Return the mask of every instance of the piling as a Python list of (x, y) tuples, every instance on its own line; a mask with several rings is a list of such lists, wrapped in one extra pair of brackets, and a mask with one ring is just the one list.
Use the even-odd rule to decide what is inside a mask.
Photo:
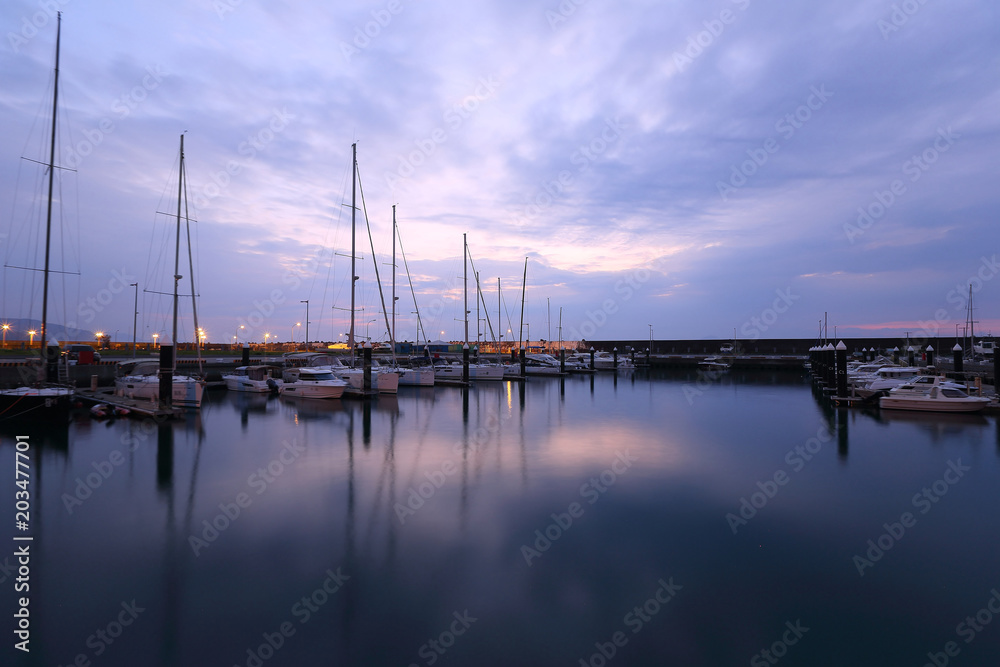
[(159, 368), (159, 401), (160, 405), (166, 408), (172, 407), (173, 364), (174, 354), (174, 345), (161, 345), (159, 359), (160, 363)]
[(595, 350), (593, 346), (591, 346), (590, 351), (590, 369), (593, 370), (595, 369)]
[(954, 371), (957, 373), (963, 373), (963, 350), (961, 346), (956, 343), (952, 350), (953, 354)]
[[(469, 380), (469, 371), (470, 353), (470, 349), (468, 343), (463, 344), (463, 366), (462, 377), (463, 383), (468, 384)], [(523, 369), (522, 372), (523, 375)]]
[(826, 347), (827, 362), (827, 387), (833, 389), (836, 385), (837, 381), (835, 357), (836, 353), (833, 343), (828, 343)]
[(916, 366), (915, 361), (915, 351), (913, 346), (908, 346), (907, 353), (908, 365), (912, 367)]
[(90, 390), (96, 393), (98, 386), (98, 382), (99, 376), (95, 374), (91, 374)]
[(250, 364), (250, 346), (243, 346), (241, 349), (242, 354), (241, 357), (242, 365), (246, 366)]
[(372, 389), (372, 348), (370, 342), (365, 342), (363, 349), (363, 390), (365, 395), (368, 395)]
[(526, 352), (524, 347), (521, 347), (519, 350), (520, 373), (523, 378), (526, 374)]
[(836, 347), (835, 352), (837, 396), (841, 398), (847, 398), (847, 348), (843, 341), (840, 341)]
[(934, 350), (932, 346), (928, 345), (925, 352), (926, 356), (926, 360), (927, 366), (934, 366)]
[(560, 373), (565, 373), (565, 349), (560, 349)]
[(898, 346), (895, 346), (892, 351), (892, 356), (894, 364), (898, 365), (900, 360), (900, 352)]
[(613, 367), (616, 371), (618, 367), (618, 352), (617, 347), (613, 347)]

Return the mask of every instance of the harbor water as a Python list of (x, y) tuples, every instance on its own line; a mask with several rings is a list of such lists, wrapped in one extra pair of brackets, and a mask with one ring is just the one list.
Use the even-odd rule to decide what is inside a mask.
[[(804, 373), (738, 371), (711, 382), (685, 371), (638, 372), (456, 387), (410, 388), (370, 401), (314, 401), (208, 391), (202, 409), (178, 421), (75, 419), (67, 429), (40, 425), (0, 435), (0, 515), (9, 527), (0, 556), (5, 665), (208, 665), (256, 667), (283, 665), (601, 666), (628, 665), (1000, 665), (1000, 431), (995, 417), (833, 410), (817, 397)], [(15, 649), (16, 571), (15, 435), (28, 435), (31, 476), (30, 653)]]

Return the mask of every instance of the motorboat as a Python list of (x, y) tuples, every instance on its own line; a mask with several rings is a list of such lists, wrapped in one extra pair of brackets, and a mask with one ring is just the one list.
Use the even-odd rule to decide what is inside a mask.
[(286, 369), (283, 374), (283, 381), (279, 389), (279, 394), (283, 396), (291, 396), (303, 398), (326, 399), (338, 399), (345, 393), (348, 383), (335, 375), (331, 369), (322, 367), (302, 367)]
[(730, 371), (731, 366), (731, 362), (717, 356), (710, 356), (698, 363), (699, 370), (717, 373)]
[[(469, 379), (473, 381), (501, 381), (504, 376), (504, 366), (497, 364), (469, 363)], [(437, 359), (433, 366), (435, 378), (441, 380), (463, 380), (463, 363), (458, 361), (449, 361)]]
[(274, 368), (266, 365), (239, 366), (231, 373), (223, 374), (222, 377), (228, 390), (256, 393), (267, 393), (279, 390), (283, 381), (272, 376)]
[[(158, 359), (148, 359), (119, 362), (115, 382), (115, 392), (118, 396), (148, 400), (156, 402), (160, 399), (159, 395), (160, 369)], [(205, 383), (199, 378), (191, 376), (175, 374), (172, 380), (172, 390), (171, 394), (172, 406), (198, 408), (201, 404)]]
[(398, 384), (401, 386), (434, 386), (435, 372), (431, 366), (424, 367), (408, 368), (400, 367), (396, 369), (399, 374)]
[(849, 381), (857, 395), (863, 398), (868, 398), (877, 394), (887, 394), (890, 390), (914, 380), (918, 374), (918, 369), (913, 367), (887, 366), (879, 369), (873, 374), (857, 377)]
[[(524, 374), (531, 376), (557, 376), (561, 374), (559, 361), (550, 355), (546, 354), (537, 354), (533, 353), (525, 355)], [(521, 372), (521, 366), (519, 361), (504, 365), (504, 374), (509, 377), (520, 376)]]
[(987, 397), (970, 396), (964, 391), (940, 376), (921, 376), (910, 382), (890, 390), (889, 395), (880, 398), (880, 408), (891, 409), (938, 412), (980, 412), (991, 402)]

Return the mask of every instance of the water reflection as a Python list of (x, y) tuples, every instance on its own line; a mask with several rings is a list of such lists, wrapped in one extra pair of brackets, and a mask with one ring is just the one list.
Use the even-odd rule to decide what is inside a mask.
[[(655, 620), (655, 630), (635, 635), (617, 658), (623, 664), (738, 664), (773, 641), (771, 621), (793, 614), (830, 630), (797, 647), (796, 664), (863, 664), (858, 645), (885, 655), (913, 650), (913, 637), (937, 636), (949, 628), (917, 610), (934, 605), (946, 619), (978, 608), (998, 552), (984, 536), (1000, 531), (1000, 518), (972, 510), (994, 494), (1000, 471), (981, 465), (877, 566), (876, 576), (859, 581), (850, 557), (952, 460), (974, 450), (991, 420), (981, 416), (926, 419), (824, 407), (800, 381), (766, 375), (755, 382), (712, 385), (688, 402), (682, 377), (621, 381), (610, 375), (507, 382), (457, 389), (408, 389), (367, 402), (215, 396), (200, 418), (158, 425), (140, 421), (71, 425), (68, 445), (56, 456), (36, 450), (47, 550), (40, 572), (52, 582), (39, 591), (39, 628), (54, 628), (44, 664), (57, 664), (77, 654), (96, 622), (123, 599), (148, 599), (149, 615), (102, 656), (102, 664), (247, 664), (247, 648), (289, 619), (296, 629), (272, 664), (424, 664), (417, 650), (465, 608), (480, 619), (445, 658), (454, 664), (576, 664), (620, 628), (623, 614), (652, 595), (658, 579), (673, 577), (686, 588)], [(60, 498), (117, 449), (128, 459), (70, 516)], [(305, 625), (289, 615), (290, 605), (319, 586), (329, 568), (352, 577)], [(724, 517), (781, 469), (791, 478), (734, 536)], [(189, 544), (242, 491), (253, 501), (198, 555)], [(520, 552), (576, 502), (584, 510), (528, 565)], [(787, 453), (814, 436), (821, 425), (836, 433), (837, 448), (825, 444), (797, 471), (787, 463)], [(745, 629), (723, 642), (709, 641), (719, 623)], [(272, 479), (260, 493), (247, 479), (271, 465)], [(607, 473), (620, 451), (637, 459), (627, 471)], [(604, 483), (593, 504), (580, 490), (595, 479)], [(892, 627), (873, 636), (869, 628), (879, 616)], [(984, 644), (978, 657), (989, 663), (997, 651)], [(916, 587), (931, 576), (943, 587)], [(12, 461), (5, 439), (0, 462)], [(1000, 455), (1000, 426), (993, 425)]]

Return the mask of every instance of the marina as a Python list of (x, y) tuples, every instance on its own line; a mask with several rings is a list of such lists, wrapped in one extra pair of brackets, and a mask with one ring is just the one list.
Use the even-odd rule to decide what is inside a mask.
[[(94, 657), (86, 642), (99, 618), (114, 618), (123, 600), (143, 609), (138, 620), (100, 656), (106, 665), (201, 664), (255, 665), (283, 624), (290, 624), (271, 664), (311, 664), (320, 659), (348, 665), (422, 664), (421, 649), (460, 616), (475, 620), (443, 657), (457, 665), (579, 664), (622, 629), (629, 634), (615, 657), (624, 664), (741, 664), (773, 642), (787, 622), (809, 629), (794, 650), (795, 664), (918, 664), (954, 636), (955, 620), (977, 612), (990, 596), (998, 519), (983, 511), (1000, 480), (1000, 428), (995, 417), (834, 409), (801, 371), (736, 371), (705, 384), (697, 370), (643, 370), (475, 384), (471, 389), (411, 387), (364, 401), (299, 399), (224, 390), (207, 391), (201, 409), (167, 421), (132, 418), (98, 422), (81, 413), (64, 428), (40, 425), (31, 430), (37, 484), (34, 625), (42, 664), (64, 664), (78, 654)], [(1000, 654), (986, 636), (962, 650), (968, 664), (991, 664)], [(669, 604), (644, 606), (665, 583), (674, 589)], [(13, 466), (13, 447), (1, 446), (0, 466)], [(916, 523), (894, 529), (908, 510)]]

